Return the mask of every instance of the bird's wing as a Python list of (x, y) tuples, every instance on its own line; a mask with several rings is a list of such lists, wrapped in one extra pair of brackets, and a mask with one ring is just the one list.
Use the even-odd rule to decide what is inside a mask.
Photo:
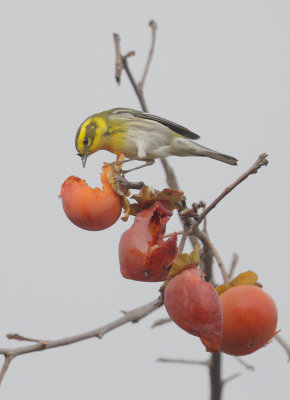
[(147, 113), (131, 109), (123, 108), (117, 108), (112, 110), (108, 113), (108, 117), (117, 118), (122, 118), (126, 119), (131, 118), (140, 118), (155, 121), (167, 127), (173, 131), (181, 135), (190, 139), (196, 140), (201, 137), (188, 129), (176, 123), (160, 117)]

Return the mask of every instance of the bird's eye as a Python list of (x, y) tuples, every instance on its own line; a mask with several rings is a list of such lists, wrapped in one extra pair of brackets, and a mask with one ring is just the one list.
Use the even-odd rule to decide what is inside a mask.
[(85, 146), (88, 145), (88, 138), (86, 137), (84, 137), (83, 142), (84, 147)]

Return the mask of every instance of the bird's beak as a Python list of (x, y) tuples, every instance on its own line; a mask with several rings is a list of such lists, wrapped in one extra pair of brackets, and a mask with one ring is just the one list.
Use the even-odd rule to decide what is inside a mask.
[(85, 167), (88, 155), (88, 153), (86, 152), (81, 156), (82, 162), (83, 167)]

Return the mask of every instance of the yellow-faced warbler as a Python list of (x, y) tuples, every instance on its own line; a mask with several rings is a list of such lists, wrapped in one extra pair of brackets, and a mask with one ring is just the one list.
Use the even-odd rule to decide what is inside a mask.
[(95, 152), (103, 149), (116, 154), (122, 153), (129, 159), (146, 161), (147, 165), (154, 164), (154, 159), (170, 156), (199, 156), (212, 158), (233, 165), (237, 165), (237, 159), (233, 157), (211, 150), (194, 142), (199, 136), (186, 128), (180, 125), (157, 116), (135, 110), (123, 108), (116, 108), (96, 114), (89, 117), (82, 123), (77, 132), (75, 142), (76, 148), (84, 166), (89, 155)]

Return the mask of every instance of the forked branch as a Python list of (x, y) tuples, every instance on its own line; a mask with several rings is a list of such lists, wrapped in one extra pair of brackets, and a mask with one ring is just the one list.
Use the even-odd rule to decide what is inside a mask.
[(105, 334), (129, 322), (137, 322), (157, 309), (157, 300), (154, 301), (124, 313), (122, 317), (115, 320), (103, 326), (87, 332), (82, 333), (72, 336), (55, 340), (47, 340), (33, 339), (17, 334), (10, 334), (6, 336), (12, 339), (30, 341), (36, 342), (36, 344), (13, 348), (0, 348), (0, 354), (4, 355), (5, 359), (0, 374), (0, 384), (12, 360), (16, 357), (21, 355), (50, 349), (75, 343), (92, 338), (97, 338), (101, 339)]

